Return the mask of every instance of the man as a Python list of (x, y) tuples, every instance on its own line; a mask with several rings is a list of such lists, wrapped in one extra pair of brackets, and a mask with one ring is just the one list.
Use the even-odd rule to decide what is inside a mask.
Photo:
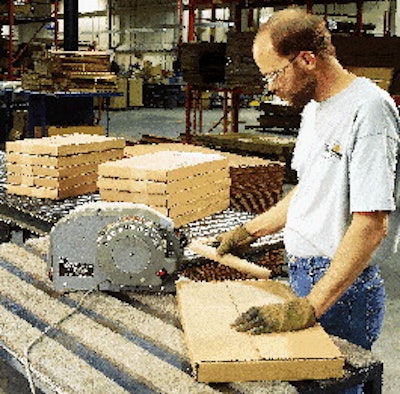
[(303, 107), (302, 120), (292, 162), (292, 166), (298, 173), (298, 184), (274, 207), (246, 223), (218, 236), (219, 243), (218, 252), (223, 254), (249, 244), (259, 237), (284, 229), (285, 248), (288, 254), (290, 284), (300, 298), (290, 303), (252, 308), (237, 319), (233, 325), (238, 331), (248, 331), (254, 334), (266, 332), (296, 330), (311, 326), (319, 319), (326, 331), (369, 349), (378, 337), (384, 314), (384, 289), (378, 266), (392, 251), (399, 227), (399, 212), (396, 208), (397, 198), (396, 176), (399, 123), (397, 109), (389, 95), (367, 79), (357, 77), (343, 68), (336, 58), (329, 32), (320, 18), (296, 8), (289, 8), (273, 15), (260, 29), (255, 39), (253, 49), (254, 59), (265, 78), (269, 90), (294, 106)]

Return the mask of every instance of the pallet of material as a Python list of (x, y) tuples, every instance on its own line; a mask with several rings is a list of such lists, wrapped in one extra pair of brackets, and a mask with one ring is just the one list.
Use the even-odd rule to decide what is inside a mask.
[(24, 195), (38, 198), (61, 199), (95, 192), (97, 191), (98, 165), (107, 161), (122, 159), (125, 143), (124, 139), (96, 135), (80, 134), (71, 134), (69, 135), (59, 135), (37, 139), (26, 139), (6, 143), (7, 192), (11, 194)]
[(290, 381), (339, 378), (343, 377), (344, 358), (340, 351), (320, 325), (299, 331), (256, 335), (237, 331), (229, 325), (241, 314), (253, 306), (281, 303), (294, 298), (294, 294), (286, 284), (268, 280), (208, 282), (194, 282), (186, 280), (177, 282), (177, 296), (185, 339), (195, 376), (199, 382), (223, 382), (267, 380), (283, 380)]
[(287, 162), (290, 157), (295, 145), (296, 139), (295, 137), (287, 136), (277, 136), (267, 135), (260, 133), (255, 134), (245, 133), (230, 133), (222, 135), (210, 134), (196, 135), (192, 136), (194, 143), (200, 144), (207, 147), (242, 154), (247, 154), (260, 155), (263, 157), (281, 161)]
[(172, 219), (177, 227), (227, 209), (229, 205), (229, 193), (230, 185), (228, 161), (222, 155), (190, 152), (168, 151), (158, 151), (111, 162), (105, 163), (99, 166), (99, 178), (98, 183), (101, 199), (108, 201), (116, 201), (140, 203), (146, 204)]
[(104, 52), (74, 51), (49, 51), (44, 58), (37, 62), (35, 69), (24, 74), (22, 78), (22, 86), (24, 90), (55, 91), (86, 92), (113, 92), (117, 90), (117, 76), (110, 68), (110, 58), (108, 54)]

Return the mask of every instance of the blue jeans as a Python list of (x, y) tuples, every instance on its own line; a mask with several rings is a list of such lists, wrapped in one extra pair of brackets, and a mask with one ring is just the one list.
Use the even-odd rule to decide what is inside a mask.
[[(385, 309), (385, 291), (382, 277), (378, 266), (371, 266), (366, 268), (349, 289), (343, 295), (320, 319), (321, 324), (328, 333), (342, 338), (347, 340), (366, 349), (370, 350), (374, 342), (378, 337), (382, 326)], [(289, 277), (291, 286), (298, 296), (303, 297), (309, 293), (314, 284), (318, 282), (329, 266), (331, 259), (324, 257), (298, 258), (289, 255)]]

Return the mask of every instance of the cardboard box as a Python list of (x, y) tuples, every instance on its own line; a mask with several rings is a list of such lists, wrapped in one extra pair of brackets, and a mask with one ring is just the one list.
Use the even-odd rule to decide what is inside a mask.
[(177, 296), (186, 345), (196, 379), (201, 382), (221, 382), (271, 380), (298, 380), (339, 378), (343, 376), (344, 357), (328, 335), (320, 325), (294, 332), (276, 333), (256, 335), (236, 331), (230, 325), (239, 315), (253, 306), (284, 302), (295, 297), (291, 289), (284, 283), (269, 280), (247, 281), (199, 282), (186, 281), (177, 281)]

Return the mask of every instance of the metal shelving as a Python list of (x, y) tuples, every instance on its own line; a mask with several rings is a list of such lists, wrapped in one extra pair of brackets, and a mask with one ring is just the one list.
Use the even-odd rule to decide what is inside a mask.
[[(35, 39), (37, 35), (45, 26), (48, 22), (54, 22), (54, 46), (57, 47), (58, 37), (58, 0), (9, 0), (0, 5), (0, 27), (6, 27), (7, 32), (3, 34), (7, 43), (7, 62), (6, 71), (0, 74), (0, 80), (13, 80), (18, 79), (16, 63), (20, 60), (31, 42)], [(33, 34), (29, 41), (15, 52), (14, 45), (15, 25), (28, 24), (29, 23), (36, 23), (40, 25)], [(48, 7), (51, 13), (45, 14), (35, 15), (35, 7)]]

